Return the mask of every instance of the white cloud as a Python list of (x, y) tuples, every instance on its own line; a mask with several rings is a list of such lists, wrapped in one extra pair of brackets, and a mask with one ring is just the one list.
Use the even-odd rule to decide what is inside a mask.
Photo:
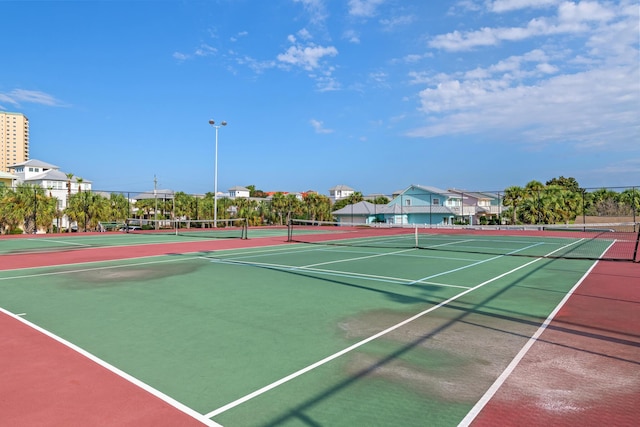
[(354, 30), (348, 30), (344, 32), (343, 37), (345, 39), (354, 44), (359, 44), (360, 42), (360, 37), (358, 33)]
[(234, 42), (238, 41), (241, 37), (245, 37), (248, 36), (248, 32), (246, 31), (240, 31), (242, 32), (238, 32), (235, 36), (230, 37), (230, 41), (233, 42)]
[(301, 3), (306, 11), (310, 17), (310, 22), (317, 25), (320, 25), (327, 19), (328, 15), (325, 4), (323, 0), (292, 0), (296, 3)]
[(305, 28), (302, 29), (297, 32), (299, 33), (297, 33), (300, 38), (304, 40), (309, 40), (313, 38), (313, 37), (309, 31)]
[[(612, 20), (615, 16), (615, 11), (611, 8), (595, 2), (584, 1), (577, 4), (570, 2), (563, 2), (558, 5), (556, 17), (540, 17), (532, 19), (525, 26), (515, 27), (485, 27), (478, 30), (464, 32), (456, 31), (436, 36), (429, 41), (428, 45), (433, 48), (454, 51), (462, 51), (484, 46), (494, 46), (503, 41), (519, 41), (534, 37), (562, 34), (583, 33), (593, 29), (594, 25)], [(524, 1), (493, 2), (493, 7), (501, 3), (503, 8), (508, 5), (514, 8), (520, 8), (533, 2)], [(547, 2), (551, 4), (556, 2)]]
[(15, 89), (7, 93), (0, 93), (0, 102), (8, 103), (15, 106), (25, 103), (37, 104), (49, 106), (64, 106), (64, 104), (53, 96), (44, 92), (31, 90)]
[[(505, 58), (486, 66), (438, 73), (416, 70), (409, 73), (410, 83), (426, 86), (419, 94), (420, 109), (425, 115), (424, 127), (408, 132), (411, 137), (432, 137), (445, 135), (476, 134), (492, 135), (498, 139), (531, 145), (568, 144), (588, 150), (631, 151), (638, 149), (637, 136), (640, 132), (640, 79), (638, 40), (639, 23), (636, 8), (631, 8), (624, 2), (618, 7), (605, 3), (584, 1), (580, 3), (559, 2), (555, 18), (539, 17), (530, 21), (526, 27), (519, 28), (488, 28), (464, 33), (454, 32), (435, 39), (447, 50), (461, 51), (471, 46), (490, 45), (503, 41), (538, 35), (546, 35), (544, 48), (535, 48), (526, 53)], [(524, 7), (533, 3), (525, 1), (504, 1), (500, 7)], [(570, 45), (558, 36), (573, 32)]]
[(332, 46), (325, 47), (312, 44), (305, 46), (298, 45), (290, 46), (285, 53), (279, 54), (277, 57), (278, 61), (288, 64), (300, 67), (306, 70), (312, 70), (318, 68), (322, 59), (327, 56), (335, 56), (339, 53), (336, 48)]
[(192, 52), (194, 53), (190, 54), (181, 52), (175, 52), (172, 54), (173, 58), (179, 61), (184, 61), (192, 59), (195, 57), (204, 57), (214, 55), (217, 53), (217, 49), (207, 44), (203, 43)]
[(348, 4), (349, 10), (349, 14), (354, 16), (367, 18), (375, 16), (377, 7), (383, 4), (386, 0), (349, 0)]
[(552, 6), (561, 2), (558, 0), (496, 0), (494, 1), (488, 2), (487, 7), (491, 12), (500, 13), (513, 11), (528, 8), (542, 8)]
[(322, 121), (319, 121), (315, 119), (311, 119), (310, 122), (316, 133), (321, 134), (326, 134), (333, 133), (334, 131), (330, 129), (324, 128), (324, 125)]
[(391, 31), (398, 27), (406, 26), (410, 24), (416, 20), (416, 17), (412, 15), (406, 15), (402, 16), (398, 16), (393, 18), (385, 18), (380, 20), (380, 23), (385, 31)]
[(186, 54), (179, 52), (174, 52), (172, 56), (176, 59), (180, 61), (184, 61), (190, 58), (191, 57), (187, 54)]
[(217, 49), (206, 44), (203, 44), (195, 50), (194, 55), (201, 57), (203, 57), (213, 55), (217, 53)]
[(452, 78), (420, 92), (422, 109), (427, 115), (429, 121), (423, 128), (410, 132), (410, 136), (432, 137), (441, 135), (481, 133), (511, 135), (515, 142), (526, 143), (552, 143), (569, 142), (584, 147), (615, 146), (619, 150), (637, 148), (633, 135), (638, 133), (640, 126), (637, 114), (637, 106), (640, 102), (640, 92), (632, 86), (639, 73), (638, 66), (632, 66), (596, 69), (538, 80), (533, 84), (514, 83), (510, 78), (476, 79), (461, 80)]

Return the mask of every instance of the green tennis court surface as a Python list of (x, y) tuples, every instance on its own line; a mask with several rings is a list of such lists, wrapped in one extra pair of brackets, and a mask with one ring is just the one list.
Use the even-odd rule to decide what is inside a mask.
[[(274, 247), (171, 255), (131, 260), (0, 272), (0, 297), (2, 308), (70, 342), (220, 424), (227, 426), (272, 425), (356, 425), (453, 426), (462, 420), (594, 261), (534, 258), (405, 248), (343, 247), (291, 244)], [(510, 251), (527, 250), (532, 240), (519, 238)], [(563, 250), (561, 245), (548, 250)]]
[[(3, 239), (0, 248), (0, 255), (7, 254), (48, 252), (57, 251), (68, 251), (81, 249), (105, 247), (187, 242), (201, 241), (205, 239), (222, 239), (241, 238), (241, 230), (235, 230), (231, 231), (222, 229), (217, 231), (211, 230), (179, 230), (177, 235), (175, 230), (157, 230), (121, 232), (81, 234), (60, 234), (40, 236)], [(277, 236), (286, 236), (286, 229), (266, 228), (251, 230), (251, 238)]]

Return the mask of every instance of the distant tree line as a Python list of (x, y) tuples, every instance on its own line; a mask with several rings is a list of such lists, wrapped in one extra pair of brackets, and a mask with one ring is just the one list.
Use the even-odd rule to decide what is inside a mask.
[(544, 224), (571, 223), (579, 216), (619, 217), (636, 216), (640, 210), (640, 188), (630, 188), (620, 192), (602, 188), (591, 192), (581, 188), (575, 179), (562, 177), (550, 179), (544, 184), (538, 181), (530, 181), (525, 187), (513, 186), (506, 188), (503, 197), (503, 205), (508, 208), (503, 214), (503, 219), (512, 224)]
[[(58, 209), (62, 204), (48, 190), (38, 186), (23, 183), (14, 188), (0, 187), (0, 233), (33, 233), (39, 230), (50, 232), (71, 231), (61, 229), (62, 220), (64, 216), (77, 225), (79, 231), (97, 231), (100, 223), (122, 223), (129, 218), (197, 220), (247, 218), (250, 226), (271, 225), (285, 225), (290, 218), (324, 221), (332, 221), (332, 211), (366, 200), (362, 193), (356, 191), (348, 197), (332, 204), (328, 197), (314, 192), (304, 193), (301, 198), (294, 194), (276, 193), (268, 197), (266, 193), (252, 185), (246, 186), (250, 191), (250, 198), (237, 198), (219, 197), (216, 204), (212, 193), (197, 197), (179, 191), (172, 196), (132, 201), (122, 193), (102, 193), (82, 190), (82, 179), (78, 179), (79, 191), (73, 195), (68, 189), (66, 208)], [(580, 187), (576, 179), (560, 177), (545, 182), (531, 181), (525, 187), (509, 186), (502, 195), (502, 204), (507, 208), (502, 214), (502, 221), (510, 224), (561, 223), (571, 223), (580, 215), (599, 216), (636, 216), (640, 210), (640, 188), (631, 188), (618, 192), (603, 188), (590, 192)], [(390, 201), (385, 195), (367, 199), (373, 204), (386, 204)], [(217, 204), (217, 215), (213, 215)]]

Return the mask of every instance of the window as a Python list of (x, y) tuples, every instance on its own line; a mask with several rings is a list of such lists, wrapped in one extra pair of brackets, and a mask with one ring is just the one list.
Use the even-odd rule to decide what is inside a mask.
[(440, 199), (438, 198), (433, 198), (432, 200), (432, 204), (435, 205), (440, 205)]
[(405, 201), (405, 205), (407, 206), (411, 206), (411, 201), (412, 200), (408, 199), (406, 200)]

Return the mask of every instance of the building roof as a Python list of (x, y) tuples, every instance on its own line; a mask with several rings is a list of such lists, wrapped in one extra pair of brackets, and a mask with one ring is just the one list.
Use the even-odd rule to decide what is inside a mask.
[(48, 169), (59, 169), (59, 167), (36, 159), (31, 159), (21, 163), (15, 164), (8, 167), (13, 168), (21, 166), (25, 166), (40, 167)]
[(229, 188), (229, 191), (251, 191), (247, 188), (242, 186), (236, 186)]
[[(64, 172), (57, 169), (50, 169), (43, 172), (33, 176), (24, 179), (25, 182), (46, 180), (51, 181), (62, 181), (66, 182), (70, 180), (69, 179)], [(82, 183), (89, 184), (93, 182), (86, 179), (82, 179)], [(73, 182), (77, 182), (77, 178), (82, 178), (74, 176), (71, 180)]]
[(345, 207), (332, 212), (332, 215), (344, 215), (367, 216), (380, 214), (387, 215), (414, 214), (430, 214), (447, 214), (456, 215), (453, 211), (447, 207), (441, 205), (427, 206), (402, 206), (398, 204), (389, 205), (377, 204), (373, 204), (367, 201), (363, 201), (355, 204), (345, 206)]
[(174, 196), (174, 191), (167, 189), (155, 189), (157, 190), (152, 190), (141, 193), (132, 197), (132, 199), (140, 200), (143, 199), (153, 199), (157, 198), (162, 199), (167, 198), (172, 199)]
[(485, 193), (475, 192), (457, 189), (449, 189), (449, 191), (455, 193), (471, 197), (478, 199), (498, 199), (497, 195), (493, 195), (490, 193)]
[(366, 201), (362, 201), (357, 203), (349, 205), (337, 210), (332, 212), (332, 214), (337, 215), (373, 215), (377, 213), (381, 213), (381, 209), (388, 207), (385, 205), (375, 205)]
[(355, 191), (354, 189), (346, 185), (340, 184), (329, 189), (329, 191)]
[(2, 171), (0, 171), (0, 179), (18, 179), (18, 176), (17, 176), (13, 174)]
[(445, 195), (443, 196), (456, 197), (459, 195), (446, 190), (431, 186), (415, 185), (411, 185), (405, 192), (411, 188), (417, 188), (431, 193)]

